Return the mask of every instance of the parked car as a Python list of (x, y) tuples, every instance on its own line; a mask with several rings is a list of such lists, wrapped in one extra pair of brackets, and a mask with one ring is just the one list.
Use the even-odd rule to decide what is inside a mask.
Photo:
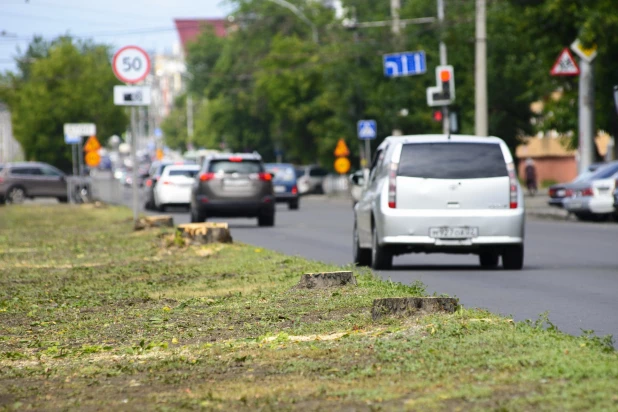
[(163, 211), (169, 206), (181, 205), (186, 206), (190, 205), (191, 191), (191, 187), (199, 170), (199, 165), (171, 165), (164, 168), (158, 183), (154, 190), (154, 204), (156, 209)]
[(573, 186), (564, 201), (564, 208), (573, 214), (581, 220), (603, 220), (611, 216), (614, 212), (614, 200), (613, 193), (616, 187), (616, 180), (618, 177), (618, 161), (614, 161), (606, 164), (591, 175), (588, 179)]
[(607, 163), (594, 163), (588, 167), (588, 169), (580, 174), (573, 180), (571, 182), (556, 184), (549, 187), (548, 192), (549, 197), (548, 204), (549, 205), (554, 207), (563, 208), (563, 200), (572, 194), (571, 189), (578, 184), (590, 178), (594, 173), (594, 172)]
[(296, 168), (297, 184), (300, 195), (309, 194), (323, 194), (324, 192), (323, 184), (324, 180), (328, 174), (328, 171), (317, 165), (310, 165), (306, 166), (297, 166)]
[(270, 163), (265, 165), (265, 170), (273, 175), (273, 185), (276, 202), (283, 202), (287, 203), (290, 210), (297, 210), (299, 207), (299, 196), (297, 184), (296, 172), (292, 164)]
[(61, 171), (53, 166), (45, 163), (35, 162), (21, 162), (19, 163), (8, 163), (4, 164), (0, 171), (0, 203), (22, 203), (26, 198), (49, 197), (53, 197), (64, 203), (68, 201), (68, 192), (66, 175)]
[(615, 188), (613, 194), (614, 200), (614, 204), (613, 202), (615, 216), (618, 218), (618, 178), (615, 182)]
[(266, 171), (260, 155), (256, 154), (215, 154), (206, 158), (200, 170), (199, 176), (193, 184), (191, 194), (191, 222), (201, 222), (211, 217), (257, 217), (259, 226), (274, 226), (275, 218), (275, 198), (272, 179), (272, 175)]
[(418, 135), (387, 137), (378, 148), (370, 169), (369, 179), (361, 198), (354, 208), (353, 250), (355, 264), (370, 265), (377, 270), (391, 268), (393, 256), (409, 253), (444, 253), (477, 254), (483, 268), (495, 268), (501, 258), (504, 269), (519, 270), (524, 266), (524, 210), (523, 193), (517, 178), (511, 154), (504, 141), (496, 137)]
[(158, 180), (159, 181), (164, 170), (168, 166), (175, 165), (196, 164), (191, 161), (156, 161), (151, 164), (147, 177), (144, 178), (145, 194), (146, 201), (145, 202), (144, 207), (151, 210), (155, 208), (154, 197), (154, 191), (157, 185)]

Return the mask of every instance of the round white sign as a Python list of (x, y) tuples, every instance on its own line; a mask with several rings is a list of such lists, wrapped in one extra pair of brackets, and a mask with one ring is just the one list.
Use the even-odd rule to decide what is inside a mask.
[(150, 59), (147, 53), (139, 47), (135, 46), (126, 46), (117, 51), (114, 56), (112, 62), (112, 67), (115, 75), (122, 82), (131, 84), (140, 82), (149, 74), (151, 66)]

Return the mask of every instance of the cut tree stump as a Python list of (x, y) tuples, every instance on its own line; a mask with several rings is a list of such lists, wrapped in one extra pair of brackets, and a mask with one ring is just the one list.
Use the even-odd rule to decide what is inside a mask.
[(309, 289), (324, 288), (337, 287), (349, 285), (357, 285), (356, 279), (351, 271), (342, 271), (340, 272), (335, 272), (313, 273), (303, 274), (296, 288), (301, 289)]
[(196, 223), (182, 224), (177, 226), (176, 231), (177, 235), (189, 241), (189, 243), (196, 244), (223, 243), (232, 243), (233, 241), (229, 228), (227, 223), (218, 223), (206, 222), (204, 223)]
[(141, 230), (149, 228), (174, 227), (174, 221), (172, 216), (166, 215), (159, 215), (157, 216), (147, 216), (139, 219), (135, 226), (135, 230)]
[(384, 316), (394, 315), (397, 316), (413, 316), (419, 314), (435, 313), (440, 312), (452, 313), (458, 308), (458, 299), (447, 297), (407, 297), (405, 298), (390, 298), (374, 299), (372, 309), (372, 319), (376, 320)]

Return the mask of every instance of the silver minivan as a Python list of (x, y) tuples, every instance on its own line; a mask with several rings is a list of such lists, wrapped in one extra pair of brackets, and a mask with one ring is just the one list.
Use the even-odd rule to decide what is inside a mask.
[(354, 208), (355, 215), (353, 236), (354, 260), (357, 265), (369, 265), (378, 270), (391, 268), (393, 256), (409, 253), (444, 253), (477, 254), (483, 268), (496, 268), (501, 256), (504, 269), (517, 270), (522, 269), (524, 256), (524, 226), (525, 220), (523, 194), (516, 175), (511, 154), (506, 144), (500, 138), (451, 135), (413, 135), (386, 138), (376, 151), (361, 198)]

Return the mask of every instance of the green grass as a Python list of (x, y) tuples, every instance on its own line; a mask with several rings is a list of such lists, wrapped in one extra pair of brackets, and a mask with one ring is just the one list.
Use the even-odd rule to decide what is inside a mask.
[(357, 275), (359, 286), (317, 291), (292, 289), (302, 273), (335, 270), (339, 267), (287, 256), (245, 244), (177, 247), (169, 230), (133, 232), (129, 211), (121, 208), (96, 209), (88, 206), (48, 206), (0, 207), (0, 409), (201, 410), (419, 410), (610, 410), (618, 408), (618, 360), (610, 339), (593, 336), (574, 337), (560, 333), (543, 315), (537, 321), (516, 323), (485, 311), (461, 308), (453, 315), (442, 314), (412, 319), (387, 318), (373, 322), (369, 310), (374, 297), (425, 295), (423, 284), (409, 286), (377, 280), (368, 270), (349, 267)]

